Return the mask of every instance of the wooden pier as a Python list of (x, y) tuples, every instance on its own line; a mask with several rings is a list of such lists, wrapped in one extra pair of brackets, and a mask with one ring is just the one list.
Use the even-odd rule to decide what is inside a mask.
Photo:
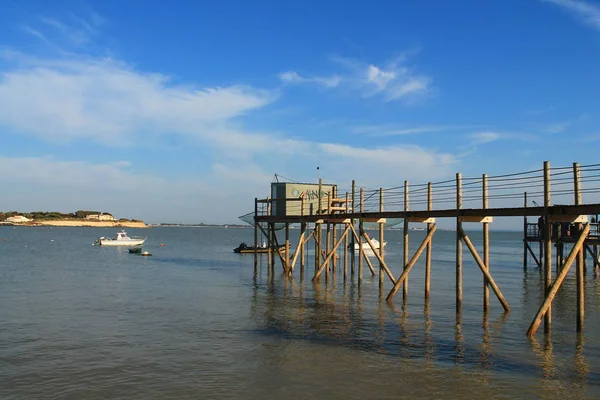
[[(545, 333), (551, 332), (551, 304), (571, 266), (575, 261), (577, 281), (577, 331), (582, 331), (584, 326), (585, 267), (587, 254), (593, 259), (594, 275), (599, 271), (598, 250), (600, 239), (597, 215), (600, 211), (600, 164), (580, 166), (577, 162), (567, 167), (551, 168), (549, 162), (544, 162), (542, 169), (496, 176), (464, 177), (459, 172), (453, 180), (411, 185), (405, 180), (402, 186), (372, 190), (357, 188), (355, 182), (342, 194), (337, 185), (325, 184), (320, 180), (318, 184), (272, 184), (272, 196), (265, 199), (255, 199), (254, 236), (255, 248), (261, 235), (265, 238), (269, 249), (284, 244), (283, 250), (268, 252), (268, 273), (272, 276), (278, 258), (284, 274), (291, 276), (298, 263), (303, 277), (306, 264), (306, 246), (313, 242), (315, 251), (313, 282), (318, 283), (323, 274), (334, 274), (340, 262), (344, 281), (356, 275), (358, 286), (362, 283), (365, 263), (372, 275), (379, 274), (379, 286), (383, 296), (384, 280), (389, 279), (393, 287), (386, 295), (387, 302), (393, 302), (398, 291), (402, 290), (402, 300), (406, 303), (409, 286), (409, 274), (425, 252), (425, 278), (424, 295), (426, 302), (430, 295), (432, 245), (437, 228), (437, 218), (454, 218), (456, 225), (456, 261), (455, 265), (456, 311), (461, 313), (463, 300), (463, 251), (465, 246), (482, 273), (482, 300), (484, 313), (490, 309), (490, 288), (506, 313), (510, 310), (509, 303), (494, 280), (491, 266), (489, 224), (500, 217), (523, 217), (523, 266), (527, 268), (527, 259), (532, 258), (536, 267), (543, 269), (545, 290), (544, 299), (527, 332), (528, 337), (534, 335), (543, 319)], [(403, 221), (403, 261), (399, 275), (385, 260), (385, 225), (391, 221)], [(409, 254), (410, 224), (424, 224), (426, 234), (414, 254)], [(482, 225), (483, 243), (479, 252), (463, 228), (463, 223), (478, 223)], [(290, 224), (300, 224), (300, 235), (297, 243), (289, 243)], [(366, 233), (366, 225), (377, 226), (380, 246)], [(358, 252), (346, 252), (349, 242), (358, 244)], [(552, 269), (553, 247), (556, 247), (556, 274)], [(259, 253), (255, 253), (254, 266), (257, 273)], [(378, 265), (374, 265), (368, 255), (375, 256)], [(342, 245), (344, 250), (340, 261), (338, 251)], [(552, 204), (552, 198), (558, 198), (561, 204)], [(284, 238), (279, 238), (277, 233), (284, 230)], [(534, 223), (529, 222), (528, 217), (534, 217)], [(571, 249), (565, 258), (565, 248)], [(583, 202), (583, 194), (589, 202)]]

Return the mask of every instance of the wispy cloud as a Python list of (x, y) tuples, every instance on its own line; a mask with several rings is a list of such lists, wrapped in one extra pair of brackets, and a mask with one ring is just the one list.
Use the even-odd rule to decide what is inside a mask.
[(415, 127), (401, 127), (390, 125), (371, 125), (369, 126), (360, 126), (352, 128), (352, 132), (358, 134), (367, 134), (375, 137), (408, 135), (437, 132), (452, 131), (486, 128), (486, 125), (438, 125)]
[(600, 30), (600, 6), (588, 2), (577, 0), (541, 0), (541, 1), (555, 4), (562, 7), (573, 14), (583, 23), (595, 29)]
[(471, 141), (471, 146), (475, 146), (488, 143), (494, 142), (500, 140), (523, 141), (527, 142), (539, 140), (535, 134), (519, 132), (507, 132), (486, 130), (473, 133), (468, 136)]
[(106, 20), (98, 14), (90, 11), (89, 16), (85, 17), (80, 16), (70, 13), (62, 18), (51, 17), (43, 15), (38, 17), (36, 22), (23, 27), (23, 31), (35, 37), (41, 41), (64, 53), (67, 52), (61, 48), (79, 47), (87, 44), (99, 34), (102, 26), (106, 24)]
[(550, 124), (546, 126), (543, 128), (543, 132), (551, 134), (556, 134), (564, 132), (568, 126), (569, 126), (573, 123), (569, 121), (565, 121), (567, 122), (561, 122)]
[(548, 112), (552, 111), (556, 109), (557, 108), (552, 105), (548, 105), (547, 107), (535, 109), (532, 109), (525, 111), (525, 114), (530, 115), (537, 115), (544, 114)]
[(278, 75), (279, 79), (284, 83), (289, 84), (310, 83), (314, 83), (328, 88), (332, 88), (337, 86), (341, 83), (341, 79), (338, 75), (333, 75), (329, 77), (320, 77), (316, 76), (310, 77), (304, 77), (300, 76), (297, 72), (292, 71), (288, 71), (282, 73)]
[(478, 132), (471, 135), (471, 139), (472, 139), (474, 145), (484, 144), (487, 143), (495, 141), (501, 138), (503, 136), (502, 135), (496, 132), (488, 131), (484, 131), (486, 132)]
[(386, 101), (392, 101), (401, 99), (407, 100), (430, 95), (432, 91), (432, 78), (426, 75), (417, 73), (412, 69), (406, 66), (406, 57), (402, 56), (382, 66), (341, 57), (333, 57), (333, 61), (343, 66), (348, 72), (334, 75), (330, 77), (304, 77), (294, 71), (287, 71), (278, 76), (284, 83), (317, 83), (329, 88), (342, 87), (358, 92), (364, 97), (380, 96)]

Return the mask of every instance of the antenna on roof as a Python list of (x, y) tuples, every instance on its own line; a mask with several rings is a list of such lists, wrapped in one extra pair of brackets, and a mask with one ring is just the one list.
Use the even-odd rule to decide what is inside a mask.
[(532, 199), (532, 203), (537, 207), (539, 207), (539, 206), (534, 199), (533, 201)]
[(317, 168), (317, 175), (318, 179), (316, 180), (320, 180), (320, 169), (318, 165)]

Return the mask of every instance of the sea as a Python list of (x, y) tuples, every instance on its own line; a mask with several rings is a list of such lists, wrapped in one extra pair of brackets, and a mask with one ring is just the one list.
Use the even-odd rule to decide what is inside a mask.
[[(378, 275), (372, 276), (365, 264), (363, 283), (358, 285), (357, 272), (343, 276), (344, 251), (340, 249), (335, 272), (313, 284), (314, 248), (309, 246), (304, 272), (297, 261), (292, 278), (283, 275), (280, 261), (269, 275), (266, 256), (261, 254), (255, 275), (254, 256), (231, 251), (242, 242), (253, 243), (253, 228), (197, 227), (161, 227), (128, 230), (128, 234), (148, 236), (143, 248), (153, 255), (148, 257), (131, 254), (126, 249), (91, 245), (98, 236), (115, 236), (116, 228), (0, 227), (0, 399), (505, 399), (600, 399), (600, 283), (589, 266), (586, 276), (586, 317), (584, 334), (576, 334), (575, 271), (569, 273), (552, 306), (553, 327), (551, 336), (544, 336), (542, 326), (533, 339), (524, 335), (542, 301), (543, 276), (531, 260), (527, 269), (523, 269), (521, 232), (490, 232), (491, 273), (512, 309), (506, 314), (491, 291), (489, 314), (482, 311), (482, 275), (468, 250), (464, 249), (464, 305), (458, 316), (455, 307), (455, 232), (438, 230), (433, 239), (430, 300), (424, 300), (424, 260), (419, 261), (410, 274), (408, 297), (404, 305), (399, 291), (391, 305), (384, 301), (393, 284), (387, 277), (381, 292)], [(402, 231), (385, 230), (385, 260), (397, 278), (402, 269)], [(410, 231), (410, 251), (414, 252), (424, 236), (424, 231)], [(481, 249), (481, 231), (466, 232)], [(300, 232), (292, 228), (289, 239), (295, 246)], [(378, 274), (378, 261), (371, 257)]]

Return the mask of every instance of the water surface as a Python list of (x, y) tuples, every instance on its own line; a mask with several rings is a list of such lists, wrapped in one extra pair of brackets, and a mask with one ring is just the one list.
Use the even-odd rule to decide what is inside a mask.
[[(199, 399), (277, 399), (498, 398), (600, 398), (600, 282), (587, 272), (586, 323), (584, 335), (575, 334), (575, 276), (570, 272), (553, 305), (553, 335), (546, 341), (541, 330), (532, 342), (524, 334), (542, 300), (542, 277), (536, 267), (523, 272), (521, 233), (491, 232), (491, 267), (493, 276), (513, 310), (506, 315), (491, 292), (491, 312), (486, 317), (482, 311), (481, 274), (465, 248), (463, 312), (456, 318), (454, 294), (454, 232), (438, 231), (434, 239), (430, 303), (423, 301), (423, 264), (419, 262), (410, 275), (408, 304), (403, 307), (401, 291), (391, 307), (381, 300), (378, 276), (372, 277), (366, 267), (363, 283), (359, 288), (355, 278), (344, 281), (339, 263), (336, 274), (314, 286), (311, 280), (315, 254), (308, 254), (304, 278), (297, 264), (292, 280), (281, 276), (281, 264), (277, 264), (273, 280), (269, 278), (265, 256), (261, 256), (258, 276), (253, 275), (253, 256), (234, 254), (231, 250), (243, 241), (252, 242), (253, 229), (190, 228), (129, 229), (128, 234), (149, 236), (145, 247), (154, 257), (131, 256), (125, 249), (91, 246), (98, 236), (114, 236), (115, 229), (28, 227), (0, 227), (0, 399)], [(402, 231), (386, 231), (386, 260), (397, 277), (402, 269)], [(415, 250), (424, 234), (411, 231), (411, 251)], [(383, 297), (393, 285), (386, 279)], [(299, 232), (292, 229), (291, 239), (294, 244)], [(474, 232), (471, 236), (477, 245), (481, 235)]]

